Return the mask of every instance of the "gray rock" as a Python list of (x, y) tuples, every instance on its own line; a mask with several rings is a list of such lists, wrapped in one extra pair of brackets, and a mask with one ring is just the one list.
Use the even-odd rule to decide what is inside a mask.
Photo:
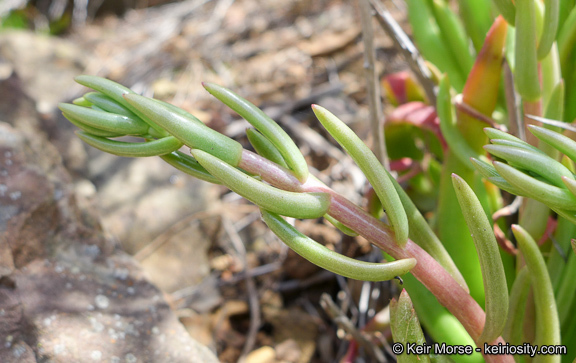
[(21, 107), (0, 105), (0, 120), (11, 121), (17, 128), (0, 121), (0, 322), (0, 362), (7, 362), (218, 362), (212, 352), (191, 338), (173, 313), (158, 289), (144, 278), (139, 265), (104, 235), (95, 211), (78, 206), (74, 187), (57, 151), (36, 128), (33, 104), (29, 99), (18, 99)]

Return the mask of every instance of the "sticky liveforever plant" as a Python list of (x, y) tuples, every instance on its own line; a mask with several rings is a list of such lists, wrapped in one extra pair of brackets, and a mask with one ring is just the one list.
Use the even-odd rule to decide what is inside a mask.
[[(576, 32), (576, 12), (573, 1), (498, 0), (493, 2), (459, 0), (460, 16), (443, 0), (407, 0), (414, 38), (422, 56), (428, 61), (428, 70), (413, 68), (422, 84), (412, 81), (403, 84), (405, 94), (396, 94), (394, 100), (434, 102), (438, 123), (434, 138), (442, 151), (405, 154), (418, 164), (426, 153), (429, 163), (422, 163), (413, 179), (436, 185), (434, 220), (425, 219), (408, 189), (403, 188), (350, 128), (324, 107), (311, 105), (315, 116), (362, 170), (375, 192), (369, 212), (350, 201), (313, 176), (295, 143), (280, 126), (257, 107), (230, 90), (214, 84), (203, 84), (207, 91), (253, 125), (246, 133), (256, 153), (245, 149), (238, 142), (211, 129), (188, 112), (161, 101), (140, 96), (129, 89), (107, 79), (90, 76), (77, 76), (77, 82), (94, 90), (71, 103), (59, 105), (65, 117), (81, 129), (76, 134), (89, 145), (115, 155), (133, 157), (158, 156), (176, 168), (205, 181), (222, 184), (257, 205), (267, 226), (289, 247), (313, 263), (341, 275), (358, 280), (378, 281), (403, 276), (405, 290), (392, 305), (392, 331), (395, 342), (424, 344), (421, 325), (435, 341), (472, 349), (471, 354), (452, 355), (454, 361), (469, 362), (481, 361), (510, 362), (524, 357), (490, 353), (490, 347), (527, 344), (558, 347), (553, 355), (535, 355), (535, 361), (571, 361), (576, 354), (576, 252), (569, 249), (576, 244), (576, 142), (566, 133), (563, 121), (575, 118), (576, 91), (563, 77), (573, 82)], [(366, 263), (332, 252), (298, 231), (282, 217), (305, 219), (323, 217), (347, 235), (361, 235), (384, 252), (389, 262)], [(524, 198), (516, 223), (506, 222), (502, 216), (514, 214), (514, 205), (505, 205), (506, 193)], [(424, 355), (398, 355), (398, 361), (437, 359)], [(126, 142), (113, 139), (124, 135), (138, 136), (143, 142)], [(377, 0), (369, 0), (378, 14), (389, 22)], [(419, 137), (423, 133), (410, 129), (406, 141)], [(397, 84), (384, 82), (393, 93)], [(545, 123), (532, 126), (536, 119)], [(421, 60), (410, 64), (426, 64)]]

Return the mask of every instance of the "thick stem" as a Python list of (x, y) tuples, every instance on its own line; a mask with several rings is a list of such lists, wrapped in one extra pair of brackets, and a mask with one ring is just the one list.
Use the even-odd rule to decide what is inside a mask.
[[(334, 191), (313, 177), (309, 177), (306, 183), (302, 184), (294, 177), (290, 171), (271, 162), (249, 151), (244, 150), (239, 167), (249, 172), (260, 175), (262, 179), (277, 187), (296, 192), (326, 192), (331, 194), (332, 198), (329, 214), (348, 227), (353, 229), (369, 241), (396, 259), (414, 258), (419, 262), (410, 272), (433, 293), (441, 304), (447, 308), (461, 323), (477, 344), (481, 347), (479, 338), (485, 324), (485, 313), (475, 300), (462, 288), (442, 266), (417, 244), (409, 240), (405, 246), (401, 247), (395, 243), (394, 234), (385, 223), (373, 217), (358, 206)], [(485, 355), (486, 362), (513, 362), (512, 356), (505, 356)], [(501, 337), (490, 344), (505, 343)]]
[[(542, 100), (540, 99), (533, 102), (528, 101), (524, 101), (523, 107), (524, 111), (524, 115), (542, 116)], [(526, 137), (526, 141), (530, 144), (535, 146), (538, 145), (538, 140), (529, 130), (527, 125), (536, 124), (539, 126), (543, 126), (541, 124), (533, 119), (529, 118), (525, 116), (524, 119), (524, 130)]]

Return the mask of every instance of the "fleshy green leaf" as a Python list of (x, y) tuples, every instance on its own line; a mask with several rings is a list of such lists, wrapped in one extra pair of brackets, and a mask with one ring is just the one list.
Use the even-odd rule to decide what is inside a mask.
[(510, 25), (513, 26), (515, 25), (516, 9), (513, 1), (511, 0), (493, 0), (493, 2), (496, 6), (499, 12)]
[(88, 144), (96, 148), (105, 152), (119, 156), (130, 157), (143, 157), (156, 156), (170, 153), (180, 148), (182, 144), (179, 140), (172, 136), (169, 136), (161, 139), (137, 143), (125, 142), (112, 140), (102, 137), (95, 136), (81, 131), (75, 133), (78, 137)]
[(73, 116), (63, 111), (63, 116), (76, 126), (87, 133), (95, 136), (106, 137), (117, 137), (124, 136), (124, 134), (99, 129), (85, 124), (81, 121)]
[(454, 107), (451, 100), (449, 79), (445, 75), (441, 80), (437, 98), (437, 112), (440, 122), (442, 134), (453, 153), (464, 166), (470, 169), (474, 168), (470, 163), (470, 158), (484, 158), (470, 147), (456, 126), (454, 114)]
[[(536, 344), (540, 345), (559, 345), (561, 341), (560, 338), (560, 329), (557, 309), (551, 282), (548, 273), (545, 262), (537, 244), (531, 236), (523, 228), (518, 225), (512, 225), (512, 230), (518, 243), (518, 246), (524, 257), (529, 273), (533, 288), (536, 293), (534, 295), (536, 310)], [(544, 355), (537, 356), (538, 361), (551, 362), (560, 362), (560, 356)]]
[(479, 340), (481, 342), (492, 342), (502, 333), (506, 321), (508, 310), (508, 293), (505, 273), (498, 246), (492, 227), (478, 199), (472, 190), (464, 180), (455, 174), (452, 174), (452, 180), (457, 197), (463, 214), (475, 244), (480, 263), (484, 285), (485, 295), (486, 322)]
[(497, 145), (499, 146), (517, 148), (524, 149), (529, 151), (538, 153), (543, 155), (547, 155), (544, 152), (537, 148), (525, 142), (521, 141), (520, 142), (502, 139), (490, 139), (491, 144)]
[(176, 106), (166, 102), (156, 99), (151, 99), (154, 101), (164, 106), (175, 113), (187, 119), (200, 125), (204, 125), (204, 123), (190, 113)]
[(551, 207), (560, 209), (571, 210), (576, 210), (576, 197), (566, 189), (560, 188), (554, 186), (540, 181), (506, 164), (499, 162), (494, 162), (494, 166), (500, 175), (507, 181), (522, 192), (524, 195), (541, 202)]
[(484, 147), (489, 153), (505, 160), (512, 166), (530, 171), (541, 176), (557, 187), (564, 188), (562, 177), (566, 176), (573, 179), (572, 173), (564, 166), (560, 163), (546, 155), (539, 152), (528, 150), (524, 148), (511, 147), (498, 145), (485, 145)]
[(131, 105), (124, 99), (124, 95), (131, 94), (136, 94), (136, 93), (124, 86), (105, 78), (87, 75), (83, 75), (75, 77), (75, 81), (80, 84), (100, 92), (109, 97), (116, 102), (130, 110), (151, 126), (156, 131), (153, 135), (159, 137), (168, 135), (165, 131), (160, 128), (150, 119), (146, 117)]
[(205, 89), (245, 119), (266, 137), (281, 153), (286, 163), (300, 181), (305, 182), (308, 176), (308, 166), (302, 154), (294, 142), (283, 129), (260, 109), (248, 101), (231, 91), (223, 87), (209, 83), (203, 83)]
[(355, 237), (359, 235), (358, 233), (357, 233), (353, 230), (349, 228), (328, 214), (324, 215), (324, 218), (337, 228), (339, 230), (343, 233), (349, 236)]
[(572, 66), (570, 62), (571, 55), (574, 48), (574, 44), (576, 44), (576, 8), (572, 8), (569, 13), (568, 17), (559, 32), (557, 38), (558, 44), (558, 48), (562, 70), (562, 73), (568, 75), (572, 72)]
[(197, 161), (212, 175), (220, 180), (222, 184), (243, 197), (251, 201), (263, 209), (282, 215), (297, 218), (318, 218), (326, 214), (330, 205), (330, 195), (326, 193), (298, 193), (281, 190), (259, 181), (245, 174), (241, 171), (233, 167), (224, 161), (204, 151), (197, 149), (192, 149), (192, 154)]
[(351, 129), (335, 116), (327, 110), (317, 105), (311, 106), (316, 116), (326, 129), (346, 151), (360, 168), (374, 189), (385, 209), (386, 213), (395, 233), (397, 243), (404, 246), (408, 240), (409, 228), (408, 220), (400, 198), (396, 190), (389, 174), (371, 151)]
[(492, 10), (492, 4), (488, 1), (462, 0), (458, 1), (459, 12), (465, 26), (467, 32), (473, 43), (476, 50), (480, 51), (481, 48), (486, 35), (492, 23), (493, 18), (491, 14)]
[(98, 92), (89, 92), (84, 95), (84, 99), (85, 98), (94, 105), (108, 112), (129, 117), (133, 118), (137, 117), (134, 113), (127, 108), (111, 98), (102, 93)]
[(89, 101), (83, 96), (73, 100), (72, 103), (79, 106), (86, 107), (91, 107), (92, 105), (93, 104)]
[(479, 160), (475, 158), (471, 158), (471, 162), (480, 173), (485, 178), (500, 188), (509, 192), (515, 195), (524, 196), (525, 194), (520, 190), (512, 185), (498, 174), (498, 171), (490, 164), (484, 161)]
[(538, 100), (541, 95), (540, 85), (538, 75), (536, 43), (536, 30), (535, 7), (534, 0), (516, 0), (516, 23), (515, 68), (515, 80), (518, 92), (524, 100), (532, 102)]
[(258, 154), (275, 163), (288, 169), (288, 167), (282, 155), (278, 149), (265, 137), (260, 133), (253, 129), (247, 129), (246, 132), (248, 139)]
[(448, 72), (457, 89), (461, 90), (464, 84), (465, 76), (461, 71), (457, 61), (452, 54), (441, 35), (440, 30), (432, 15), (431, 10), (426, 0), (407, 0), (408, 12), (408, 18), (412, 28), (414, 40), (417, 45), (419, 50), (426, 59), (440, 69), (441, 72)]
[(430, 3), (435, 18), (441, 34), (445, 41), (445, 43), (450, 50), (453, 56), (460, 61), (456, 64), (459, 66), (461, 74), (465, 75), (469, 73), (474, 63), (474, 60), (470, 52), (470, 47), (468, 38), (463, 25), (461, 21), (445, 2), (441, 0), (432, 0)]
[(264, 221), (273, 232), (294, 251), (314, 264), (319, 266), (327, 270), (346, 277), (358, 280), (371, 281), (380, 281), (389, 280), (409, 272), (416, 264), (416, 260), (412, 258), (404, 259), (386, 263), (370, 263), (353, 259), (339, 254), (329, 249), (306, 236), (298, 231), (277, 214), (262, 210), (262, 216)]
[(209, 153), (233, 166), (237, 166), (241, 158), (242, 148), (241, 144), (234, 140), (206, 126), (197, 120), (189, 118), (181, 114), (175, 112), (170, 108), (154, 100), (135, 94), (126, 94), (125, 98), (132, 108), (136, 109), (150, 119), (154, 119), (155, 123), (177, 138), (188, 147), (202, 150)]
[(183, 153), (179, 151), (176, 151), (169, 154), (159, 156), (166, 162), (177, 169), (195, 177), (202, 180), (212, 183), (217, 184), (221, 184), (219, 179), (214, 177), (192, 157)]
[(148, 133), (149, 125), (139, 119), (126, 116), (74, 105), (60, 102), (59, 107), (62, 112), (68, 114), (87, 125), (107, 131), (125, 135), (143, 135)]
[[(395, 343), (401, 343), (404, 348), (410, 343), (420, 346), (426, 344), (426, 341), (412, 302), (407, 292), (403, 289), (398, 299), (392, 299), (390, 303), (390, 314), (392, 335)], [(398, 363), (426, 363), (430, 362), (430, 357), (426, 354), (416, 355), (418, 354), (407, 354), (405, 350), (404, 353), (396, 355)]]
[(576, 256), (570, 254), (567, 258), (567, 262), (563, 271), (563, 275), (556, 294), (557, 298), (557, 304), (559, 321), (563, 323), (568, 320), (569, 315), (574, 313), (571, 309), (576, 298), (576, 279), (573, 278), (576, 276)]
[(506, 132), (493, 128), (484, 128), (484, 133), (487, 135), (489, 139), (494, 140), (505, 140), (516, 143), (519, 147), (523, 147), (538, 152), (542, 153), (542, 151), (536, 147)]
[(573, 161), (576, 162), (576, 142), (570, 138), (559, 133), (545, 128), (533, 125), (529, 125), (529, 129), (531, 133), (541, 140), (563, 153)]
[(576, 181), (573, 179), (566, 177), (562, 177), (562, 180), (567, 188), (576, 196)]
[(540, 38), (537, 51), (538, 59), (540, 60), (547, 56), (553, 44), (556, 39), (556, 35), (558, 30), (559, 12), (559, 0), (545, 0), (545, 9), (543, 29)]
[(526, 303), (530, 289), (530, 277), (527, 268), (523, 267), (516, 276), (514, 283), (510, 292), (508, 317), (506, 323), (502, 336), (509, 343), (517, 345), (521, 344), (523, 331), (523, 321), (525, 318), (525, 313)]
[(570, 221), (571, 223), (576, 224), (576, 214), (574, 211), (566, 210), (552, 207), (550, 208), (560, 216)]

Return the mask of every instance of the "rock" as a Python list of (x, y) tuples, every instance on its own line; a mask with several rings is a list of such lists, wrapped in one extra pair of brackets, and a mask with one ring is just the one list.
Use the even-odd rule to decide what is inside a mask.
[[(208, 201), (216, 199), (215, 189), (210, 185), (175, 169), (159, 158), (121, 158), (92, 149), (89, 150), (90, 170), (89, 178), (94, 181), (98, 189), (98, 204), (103, 213), (103, 225), (108, 232), (122, 242), (122, 246), (127, 252), (134, 254), (149, 244), (154, 240), (187, 217), (207, 207)], [(199, 246), (198, 251), (206, 250), (207, 246)], [(194, 222), (190, 220), (190, 229), (194, 229)], [(188, 234), (188, 241), (196, 234)], [(172, 245), (180, 243), (175, 241)], [(175, 247), (180, 249), (188, 247)], [(186, 236), (181, 236), (181, 241)], [(206, 262), (206, 268), (210, 268)]]
[(253, 351), (249, 353), (246, 357), (245, 362), (248, 363), (272, 363), (276, 361), (276, 354), (273, 348), (268, 346), (264, 346)]
[[(56, 150), (41, 133), (34, 133), (32, 129), (22, 131), (0, 121), (0, 320), (0, 362), (76, 362), (95, 361), (120, 362), (218, 362), (212, 352), (192, 339), (170, 309), (159, 290), (146, 280), (138, 264), (109, 239), (105, 237), (95, 211), (79, 208), (71, 180)], [(14, 124), (23, 124), (12, 119)]]
[(66, 40), (54, 37), (40, 36), (36, 33), (31, 31), (12, 30), (3, 33), (0, 39), (0, 57), (13, 66), (14, 71), (23, 79), (25, 93), (37, 101), (37, 105), (41, 112), (51, 112), (58, 102), (70, 97), (72, 92), (77, 92), (82, 88), (74, 82), (74, 77), (80, 74), (87, 61), (87, 55), (79, 50), (76, 44)]

